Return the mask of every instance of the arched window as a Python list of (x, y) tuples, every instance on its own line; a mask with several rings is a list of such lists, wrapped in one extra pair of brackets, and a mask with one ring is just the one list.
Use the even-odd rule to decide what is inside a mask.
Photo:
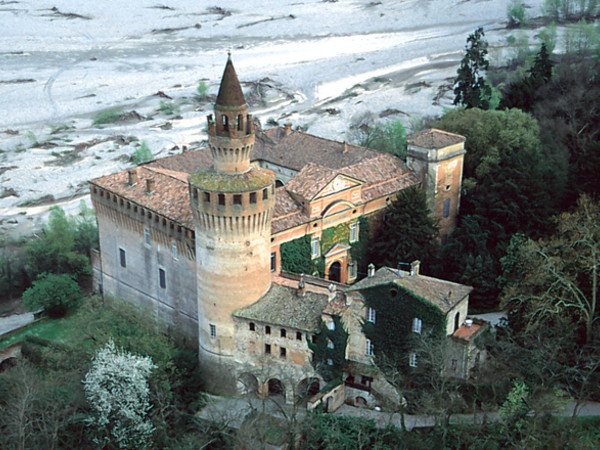
[(243, 129), (243, 121), (242, 116), (241, 114), (237, 116), (237, 130), (240, 131)]

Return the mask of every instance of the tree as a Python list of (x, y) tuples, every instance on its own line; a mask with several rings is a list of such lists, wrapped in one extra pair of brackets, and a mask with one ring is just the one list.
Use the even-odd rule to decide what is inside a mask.
[[(86, 245), (91, 245), (93, 240), (87, 236), (94, 233), (94, 226), (87, 223), (93, 220), (88, 211), (81, 219), (77, 219), (79, 223), (66, 215), (65, 211), (55, 206), (50, 209), (48, 224), (44, 226), (40, 236), (29, 243), (26, 250), (29, 276), (34, 280), (40, 273), (65, 273), (70, 274), (77, 278), (81, 276), (90, 274), (91, 270), (88, 257), (80, 252), (90, 252)], [(84, 233), (83, 235), (78, 234), (78, 230)]]
[(366, 125), (360, 126), (359, 139), (359, 144), (365, 147), (389, 153), (402, 159), (406, 159), (406, 130), (400, 121), (391, 121), (384, 124)]
[(32, 287), (28, 288), (23, 294), (23, 303), (26, 308), (31, 311), (41, 308), (45, 309), (48, 315), (52, 317), (61, 317), (71, 308), (77, 304), (82, 298), (82, 292), (79, 286), (69, 274), (54, 274), (42, 273), (33, 283)]
[(106, 346), (98, 351), (93, 359), (92, 367), (85, 377), (84, 388), (89, 403), (94, 413), (89, 419), (91, 424), (98, 428), (98, 443), (115, 444), (120, 448), (142, 448), (150, 445), (153, 429), (152, 424), (146, 419), (150, 408), (148, 378), (152, 370), (156, 368), (149, 357), (137, 356), (116, 348), (111, 340)]
[(527, 15), (525, 10), (525, 6), (522, 0), (511, 0), (507, 7), (508, 28), (512, 28), (519, 27), (526, 24), (527, 19)]
[(432, 216), (427, 206), (424, 192), (416, 188), (412, 188), (401, 191), (386, 213), (385, 220), (374, 237), (369, 258), (371, 262), (379, 266), (383, 265), (392, 267), (396, 267), (399, 262), (411, 262), (418, 259), (423, 263), (423, 267), (427, 270), (427, 265), (432, 263), (438, 251), (437, 243), (438, 231), (437, 222)]
[(483, 28), (479, 27), (467, 39), (466, 52), (457, 71), (457, 76), (454, 90), (455, 98), (453, 103), (462, 105), (468, 108), (494, 109), (497, 105), (493, 98), (493, 88), (487, 83), (483, 73), (489, 68), (489, 63), (486, 57), (487, 53), (488, 44), (484, 37), (484, 33)]
[(560, 215), (557, 221), (558, 234), (551, 239), (544, 241), (530, 241), (522, 248), (521, 257), (526, 263), (526, 270), (520, 280), (509, 287), (505, 294), (505, 304), (511, 310), (518, 310), (529, 326), (535, 329), (543, 326), (546, 321), (557, 316), (571, 317), (574, 323), (582, 326), (584, 330), (583, 344), (591, 344), (594, 339), (594, 322), (598, 315), (597, 309), (600, 263), (600, 205), (591, 200), (587, 195), (579, 198), (577, 210), (572, 213), (567, 212)]

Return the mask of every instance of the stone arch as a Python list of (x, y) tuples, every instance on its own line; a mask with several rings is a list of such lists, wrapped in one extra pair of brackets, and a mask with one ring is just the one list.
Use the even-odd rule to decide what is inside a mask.
[(308, 377), (303, 379), (298, 383), (296, 395), (298, 399), (302, 399), (310, 397), (317, 394), (320, 390), (320, 382), (319, 378), (315, 377)]
[(367, 401), (364, 397), (360, 396), (356, 396), (358, 397), (355, 397), (355, 406), (363, 408), (365, 408), (368, 406), (368, 402)]
[(276, 378), (270, 378), (267, 383), (267, 392), (268, 396), (281, 396), (285, 401), (286, 395), (286, 391), (284, 383), (280, 380)]
[[(356, 207), (352, 202), (345, 200), (336, 200), (329, 204), (322, 210), (321, 215), (323, 217), (324, 217), (333, 209), (338, 206), (342, 205), (347, 206), (347, 209), (352, 209)], [(335, 211), (338, 212), (340, 211)]]
[(275, 182), (275, 186), (276, 188), (283, 187), (284, 185), (283, 181), (279, 180), (281, 179), (276, 179)]
[(237, 379), (237, 390), (239, 394), (253, 394), (258, 392), (258, 388), (259, 386), (257, 378), (253, 374), (245, 372), (240, 374)]
[(342, 267), (340, 262), (336, 260), (336, 261), (332, 262), (329, 267), (327, 273), (327, 279), (332, 281), (339, 282), (341, 281), (341, 277)]
[(15, 366), (17, 363), (17, 358), (15, 357), (9, 357), (0, 362), (0, 373), (10, 368)]

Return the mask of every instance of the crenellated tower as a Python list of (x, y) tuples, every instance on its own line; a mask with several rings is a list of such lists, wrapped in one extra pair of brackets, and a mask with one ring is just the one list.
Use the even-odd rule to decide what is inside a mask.
[(201, 169), (189, 176), (191, 202), (195, 220), (198, 300), (199, 342), (200, 358), (215, 363), (226, 364), (233, 363), (234, 337), (233, 311), (257, 301), (270, 288), (270, 231), (275, 199), (275, 176), (272, 171), (249, 164), (255, 138), (251, 114), (247, 114), (247, 105), (232, 62), (228, 57), (214, 109), (214, 115), (208, 115), (209, 143), (214, 163), (213, 167)]

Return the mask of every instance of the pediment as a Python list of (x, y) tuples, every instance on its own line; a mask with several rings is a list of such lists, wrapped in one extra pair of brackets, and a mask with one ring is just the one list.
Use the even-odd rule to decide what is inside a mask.
[(323, 188), (316, 194), (313, 200), (345, 190), (354, 187), (362, 185), (361, 181), (345, 175), (338, 174)]

